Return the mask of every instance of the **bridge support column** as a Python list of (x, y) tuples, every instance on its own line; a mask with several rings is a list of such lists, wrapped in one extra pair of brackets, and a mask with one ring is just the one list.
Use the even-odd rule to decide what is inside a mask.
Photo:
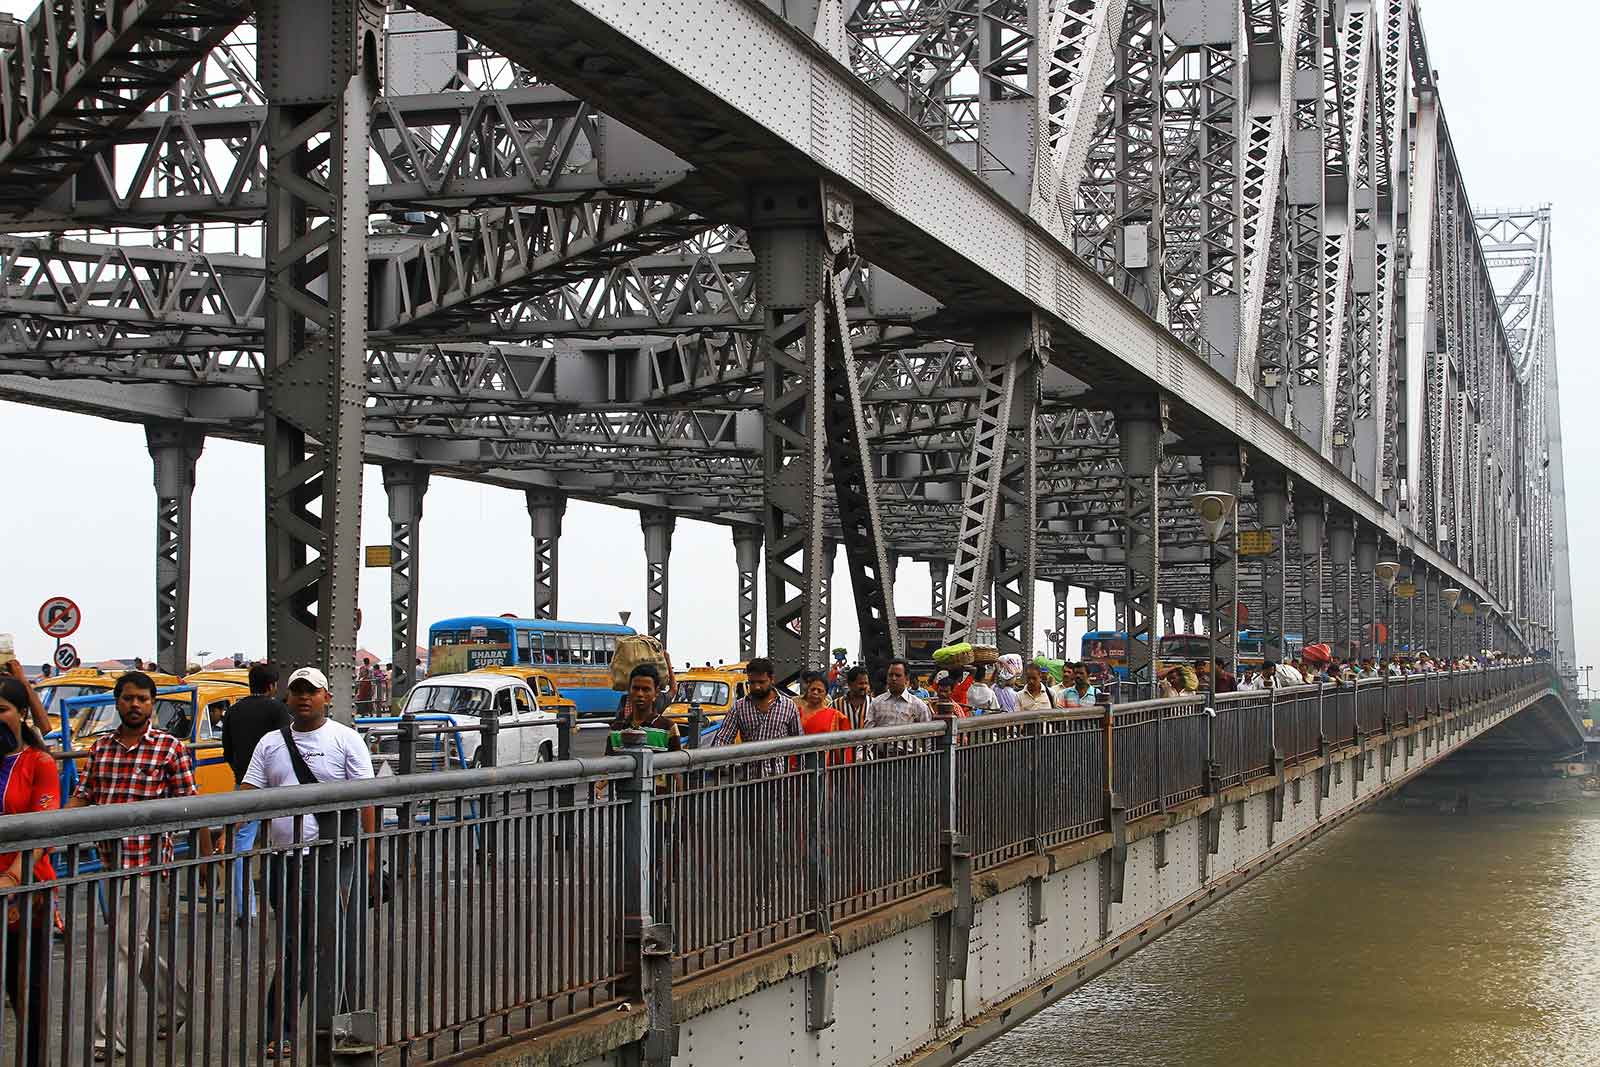
[(1065, 651), (1068, 643), (1068, 630), (1071, 614), (1069, 601), (1071, 589), (1070, 583), (1058, 580), (1052, 583), (1053, 601), (1053, 630), (1055, 636), (1051, 655), (1063, 659), (1068, 658)]
[[(1031, 626), (1032, 583), (1036, 551), (1036, 415), (1038, 399), (1038, 367), (1046, 348), (1041, 321), (1033, 315), (991, 317), (980, 329), (974, 344), (974, 362), (982, 381), (963, 497), (945, 636), (946, 643), (970, 640), (976, 632), (978, 618), (1000, 609), (996, 633), (1009, 628), (1010, 636), (1000, 642), (1002, 650), (1016, 650)], [(994, 585), (1008, 583), (998, 604), (993, 601)], [(1015, 418), (1017, 443), (1012, 447), (1012, 423)]]
[(819, 641), (815, 657), (809, 666), (825, 669), (831, 656), (832, 591), (835, 567), (838, 551), (838, 542), (830, 538), (824, 538), (821, 559), (820, 603), (818, 607), (819, 621)]
[(1418, 619), (1418, 647), (1425, 649), (1436, 658), (1440, 651), (1437, 638), (1436, 618), (1437, 584), (1430, 567), (1422, 563), (1413, 570), (1416, 589), (1412, 606), (1413, 615)]
[(997, 645), (999, 652), (1026, 655), (1030, 653), (1035, 631), (1035, 594), (1038, 542), (1037, 470), (1038, 466), (1037, 416), (1040, 399), (1040, 368), (1045, 360), (1048, 335), (1040, 323), (1030, 322), (1031, 342), (1020, 360), (1016, 376), (1013, 424), (1001, 475), (993, 544), (993, 579)]
[(1163, 636), (1178, 633), (1176, 617), (1177, 611), (1174, 605), (1168, 603), (1161, 606), (1161, 628)]
[(1300, 494), (1295, 501), (1298, 545), (1301, 556), (1301, 578), (1300, 593), (1301, 625), (1304, 641), (1308, 645), (1322, 641), (1324, 636), (1323, 616), (1325, 515), (1323, 500), (1308, 494)]
[(368, 269), (367, 246), (370, 114), (383, 80), (383, 5), (350, 0), (261, 0), (256, 4), (259, 78), (268, 99), (266, 143), (264, 412), (268, 658), (281, 665), (317, 664), (328, 673), (338, 716), (349, 719), (353, 703), (363, 450)]
[(893, 655), (897, 640), (887, 542), (878, 514), (874, 472), (867, 445), (865, 415), (851, 351), (841, 275), (854, 261), (853, 202), (839, 189), (819, 181), (764, 184), (750, 189), (749, 237), (756, 261), (755, 289), (765, 317), (763, 496), (768, 648), (782, 682), (792, 678), (820, 646), (822, 622), (819, 612), (825, 476), (831, 475), (853, 588), (864, 663), (879, 667)]
[(1355, 545), (1355, 569), (1352, 582), (1352, 591), (1359, 619), (1356, 629), (1356, 637), (1359, 648), (1358, 656), (1377, 656), (1377, 586), (1375, 571), (1379, 553), (1379, 540), (1377, 530), (1363, 523)]
[(1344, 658), (1350, 656), (1354, 648), (1351, 608), (1352, 600), (1352, 566), (1355, 536), (1354, 521), (1350, 515), (1331, 509), (1328, 521), (1327, 548), (1332, 576), (1332, 628), (1327, 637), (1333, 644), (1335, 655)]
[[(1237, 503), (1226, 519), (1223, 530), (1215, 545), (1215, 568), (1220, 618), (1214, 621), (1216, 637), (1216, 657), (1223, 661), (1231, 673), (1237, 668), (1237, 606), (1240, 600), (1238, 557), (1238, 536), (1240, 507)], [(1205, 449), (1202, 459), (1207, 490), (1226, 492), (1239, 501), (1244, 467), (1244, 456), (1238, 445)]]
[(1099, 611), (1101, 594), (1101, 590), (1091, 587), (1085, 587), (1086, 607), (1085, 620), (1086, 632), (1094, 632), (1100, 629)]
[(758, 575), (762, 543), (761, 527), (737, 525), (731, 528), (736, 558), (737, 576), (739, 645), (741, 658), (747, 660), (757, 656)]
[(941, 559), (932, 559), (928, 562), (931, 585), (931, 601), (930, 612), (933, 617), (940, 619), (947, 617), (947, 588), (949, 568), (949, 561)]
[(397, 464), (384, 465), (383, 472), (391, 530), (390, 603), (392, 676), (391, 692), (398, 697), (416, 682), (419, 628), (420, 526), (429, 478), (429, 469), (419, 464)]
[(533, 542), (533, 618), (538, 619), (555, 619), (559, 617), (559, 545), (567, 499), (565, 494), (551, 490), (531, 489), (526, 491), (526, 504), (530, 517)]
[(1253, 486), (1257, 507), (1258, 523), (1271, 539), (1270, 551), (1261, 556), (1261, 627), (1263, 658), (1269, 662), (1281, 662), (1285, 653), (1283, 635), (1288, 631), (1286, 604), (1286, 528), (1289, 504), (1286, 479), (1282, 471), (1265, 469), (1254, 474)]
[(649, 509), (640, 512), (640, 521), (643, 532), (647, 571), (646, 580), (647, 633), (665, 644), (668, 638), (669, 585), (669, 566), (672, 537), (675, 527), (675, 514), (669, 511)]
[(1120, 398), (1115, 415), (1126, 484), (1123, 513), (1125, 577), (1123, 596), (1119, 598), (1125, 617), (1128, 675), (1132, 687), (1128, 699), (1154, 698), (1158, 684), (1154, 668), (1154, 621), (1159, 595), (1159, 473), (1167, 414), (1165, 400), (1156, 394)]
[(147, 447), (153, 463), (154, 485), (157, 501), (155, 578), (156, 582), (156, 663), (162, 671), (180, 676), (187, 673), (192, 530), (191, 505), (196, 476), (196, 466), (204, 445), (204, 434), (179, 424), (152, 424), (146, 426)]

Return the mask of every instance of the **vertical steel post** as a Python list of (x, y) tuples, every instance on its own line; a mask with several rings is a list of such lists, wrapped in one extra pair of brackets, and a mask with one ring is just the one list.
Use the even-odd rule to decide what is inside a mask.
[(758, 575), (761, 554), (762, 534), (760, 526), (734, 525), (732, 529), (737, 568), (738, 616), (740, 651), (741, 658), (747, 660), (757, 656)]
[(1235, 505), (1230, 511), (1213, 550), (1213, 572), (1217, 595), (1209, 622), (1215, 645), (1212, 660), (1221, 659), (1231, 674), (1237, 670), (1237, 606), (1240, 601), (1238, 555), (1239, 503), (1244, 467), (1243, 450), (1237, 445), (1207, 447), (1201, 456), (1207, 490), (1230, 493), (1235, 499)]
[(529, 513), (533, 543), (533, 595), (532, 614), (535, 619), (555, 619), (559, 617), (559, 546), (567, 500), (565, 493), (543, 489), (530, 489), (525, 492), (526, 507)]
[(1369, 653), (1376, 658), (1378, 644), (1376, 603), (1377, 597), (1375, 568), (1378, 561), (1379, 547), (1377, 530), (1363, 523), (1355, 545), (1355, 569), (1351, 583), (1359, 614), (1356, 630), (1359, 657)]
[(392, 674), (391, 693), (397, 697), (416, 682), (419, 628), (420, 526), (429, 478), (428, 468), (415, 464), (385, 464), (383, 472), (391, 530), (390, 602)]
[(831, 627), (833, 603), (832, 598), (833, 582), (838, 546), (838, 542), (830, 538), (824, 538), (820, 560), (821, 577), (820, 586), (820, 599), (817, 611), (819, 618), (819, 639), (814, 658), (809, 666), (825, 669), (831, 657)]
[(187, 673), (192, 531), (191, 508), (197, 462), (204, 445), (204, 435), (180, 424), (151, 424), (146, 426), (147, 447), (152, 460), (157, 503), (155, 580), (156, 584), (156, 663), (162, 671), (179, 676)]
[(644, 536), (646, 563), (647, 633), (665, 644), (668, 636), (669, 581), (669, 567), (672, 538), (676, 517), (670, 510), (646, 509), (640, 512), (640, 520)]
[(897, 640), (887, 540), (878, 516), (875, 479), (866, 437), (865, 412), (851, 348), (840, 272), (853, 261), (854, 204), (843, 190), (818, 181), (766, 184), (751, 189), (749, 235), (756, 262), (754, 288), (765, 313), (763, 496), (768, 648), (782, 681), (796, 674), (820, 644), (818, 607), (825, 479), (830, 473), (850, 569), (864, 662), (878, 665), (893, 655)]
[(625, 806), (622, 815), (623, 882), (621, 900), (623, 919), (623, 952), (619, 992), (626, 998), (643, 1000), (648, 1028), (640, 1046), (633, 1050), (633, 1060), (644, 1065), (665, 1065), (676, 1051), (676, 1027), (672, 1022), (671, 987), (672, 934), (670, 924), (655, 915), (657, 858), (653, 847), (654, 755), (641, 731), (624, 731), (622, 752), (634, 760), (633, 774), (618, 785)]
[(329, 675), (337, 717), (352, 717), (359, 559), (368, 301), (367, 232), (371, 109), (383, 83), (384, 5), (376, 0), (261, 0), (256, 6), (259, 79), (267, 95), (265, 378), (264, 410), (268, 656), (278, 664), (321, 664)]
[(1061, 659), (1067, 658), (1066, 652), (1068, 629), (1071, 616), (1069, 601), (1071, 586), (1067, 581), (1059, 580), (1053, 583), (1053, 628), (1056, 635), (1053, 652), (1054, 656)]
[(949, 561), (944, 559), (930, 559), (928, 563), (930, 573), (931, 589), (930, 614), (935, 618), (943, 620), (948, 614), (947, 601)]
[(1159, 596), (1159, 511), (1162, 440), (1167, 420), (1166, 400), (1156, 394), (1118, 398), (1116, 422), (1125, 477), (1123, 520), (1125, 583), (1120, 603), (1126, 604), (1125, 632), (1129, 681), (1133, 700), (1156, 696), (1157, 682), (1154, 666), (1154, 622)]

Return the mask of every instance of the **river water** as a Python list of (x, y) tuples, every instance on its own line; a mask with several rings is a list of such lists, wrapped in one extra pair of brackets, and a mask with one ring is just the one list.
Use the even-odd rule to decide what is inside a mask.
[(1324, 838), (966, 1061), (970, 1067), (1034, 1067), (1080, 1064), (1098, 1067), (1457, 1067), (1600, 1067), (1600, 801), (1576, 802), (1534, 813), (1480, 812), (1465, 816), (1370, 813)]

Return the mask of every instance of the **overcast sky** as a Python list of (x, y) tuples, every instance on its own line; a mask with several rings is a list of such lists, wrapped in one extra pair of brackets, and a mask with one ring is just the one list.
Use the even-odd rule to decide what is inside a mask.
[[(1600, 271), (1586, 251), (1600, 248), (1600, 211), (1594, 203), (1600, 160), (1588, 100), (1589, 43), (1600, 38), (1600, 12), (1576, 0), (1524, 0), (1510, 17), (1504, 4), (1480, 0), (1428, 3), (1424, 21), (1444, 105), (1475, 209), (1554, 204), (1558, 343), (1561, 361), (1568, 511), (1580, 664), (1600, 658), (1600, 619), (1593, 602), (1600, 528), (1594, 466), (1600, 423), (1578, 403), (1593, 332), (1586, 313), (1600, 300)], [(150, 464), (141, 427), (0, 402), (0, 420), (8, 445), (4, 473), (13, 486), (0, 544), (8, 595), (0, 630), (16, 633), (19, 657), (37, 663), (50, 648), (33, 619), (46, 596), (72, 595), (85, 611), (75, 643), (86, 659), (154, 655), (154, 497)], [(262, 457), (256, 446), (211, 439), (199, 463), (195, 496), (190, 655), (261, 654), (265, 649)], [(530, 613), (532, 575), (529, 520), (519, 492), (436, 478), (428, 492), (421, 550), (422, 623), (457, 614)], [(561, 614), (567, 618), (605, 622), (630, 609), (638, 626), (644, 615), (643, 540), (634, 513), (574, 500), (567, 513), (562, 550)], [(670, 649), (679, 661), (737, 657), (736, 576), (728, 527), (680, 520), (672, 548)], [(387, 571), (362, 571), (363, 647), (389, 654)], [(380, 471), (368, 467), (363, 506), (363, 543), (382, 544), (390, 539)], [(927, 567), (903, 560), (895, 593), (900, 614), (929, 610)], [(841, 554), (833, 643), (856, 647)], [(1040, 586), (1040, 629), (1049, 624), (1050, 593)], [(32, 11), (33, 1), (0, 0), (0, 10)]]

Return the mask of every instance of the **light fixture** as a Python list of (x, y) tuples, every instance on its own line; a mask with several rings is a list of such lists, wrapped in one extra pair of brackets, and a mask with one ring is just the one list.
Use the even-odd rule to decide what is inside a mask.
[(1236, 499), (1233, 494), (1221, 491), (1203, 491), (1190, 496), (1190, 503), (1200, 520), (1207, 538), (1213, 545), (1217, 542), (1227, 521), (1235, 506)]
[(1450, 609), (1454, 609), (1461, 597), (1462, 592), (1459, 588), (1452, 587), (1441, 590), (1441, 595), (1443, 600)]
[(1374, 572), (1378, 580), (1383, 583), (1388, 590), (1392, 592), (1395, 586), (1400, 570), (1400, 564), (1392, 561), (1382, 561), (1375, 565)]

